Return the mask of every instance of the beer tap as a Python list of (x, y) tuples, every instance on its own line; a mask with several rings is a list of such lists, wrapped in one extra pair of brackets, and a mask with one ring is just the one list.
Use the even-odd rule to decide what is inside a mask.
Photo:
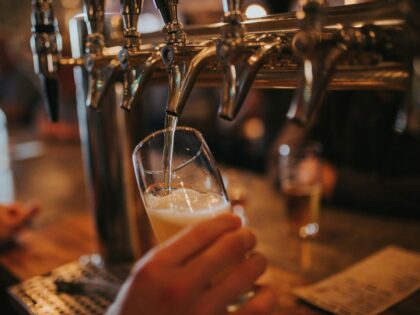
[(100, 100), (106, 92), (105, 88), (109, 88), (110, 84), (106, 82), (110, 81), (109, 69), (105, 67), (112, 63), (112, 67), (116, 67), (114, 56), (107, 54), (104, 49), (105, 48), (104, 35), (104, 0), (85, 0), (83, 5), (84, 17), (88, 33), (85, 46), (85, 66), (89, 74), (88, 92), (86, 102), (87, 105), (97, 109), (99, 108)]
[[(301, 66), (298, 86), (287, 115), (289, 119), (301, 125), (311, 124), (313, 117), (322, 105), (323, 97), (326, 91), (338, 64), (344, 61), (353, 65), (358, 64), (369, 67), (379, 63), (389, 50), (393, 49), (394, 44), (391, 39), (386, 37), (381, 28), (372, 24), (357, 26), (343, 26), (331, 32), (327, 28), (323, 29), (325, 14), (325, 0), (306, 0), (303, 6), (303, 10), (297, 13), (297, 17), (300, 22), (300, 31), (295, 34), (292, 41), (292, 48), (295, 54), (301, 58)], [(353, 59), (352, 55), (357, 56), (357, 52), (368, 52), (368, 58)]]
[[(297, 17), (300, 22), (300, 31), (295, 34), (292, 41), (292, 48), (297, 56), (301, 57), (301, 68), (298, 86), (287, 115), (288, 118), (303, 125), (307, 124), (314, 113), (320, 105), (332, 75), (337, 64), (343, 53), (347, 47), (343, 45), (336, 39), (323, 39), (322, 27), (324, 20), (325, 0), (310, 0), (304, 1), (302, 11), (297, 11)], [(350, 36), (350, 30), (346, 28), (344, 36)]]
[(189, 95), (198, 76), (198, 75), (205, 65), (208, 64), (209, 60), (215, 60), (216, 52), (216, 43), (213, 41), (207, 41), (199, 45), (202, 47), (191, 59), (181, 57), (180, 62), (176, 62), (176, 58), (168, 64), (169, 66), (168, 70), (169, 74), (169, 86), (170, 88), (167, 112), (178, 117), (182, 112)]
[(212, 40), (205, 41), (196, 45), (187, 44), (186, 37), (182, 24), (178, 21), (177, 12), (177, 8), (178, 0), (155, 0), (155, 5), (160, 12), (164, 22), (165, 26), (163, 30), (165, 35), (165, 43), (161, 49), (162, 60), (167, 67), (169, 78), (169, 92), (167, 109), (167, 113), (172, 116), (179, 116), (182, 112), (188, 97), (200, 71), (207, 63), (213, 59), (216, 61), (216, 42)]
[(242, 22), (245, 18), (241, 10), (242, 0), (223, 0), (222, 2), (224, 13), (222, 21), (226, 24), (221, 28), (221, 38), (217, 44), (217, 56), (222, 65), (223, 73), (223, 81), (221, 99), (221, 103), (219, 107), (219, 115), (224, 118), (230, 120), (235, 116), (237, 111), (234, 107), (234, 101), (237, 94), (237, 72), (235, 64), (236, 61), (243, 51), (244, 45), (244, 35), (246, 31), (245, 26)]
[(141, 50), (141, 36), (137, 29), (138, 22), (141, 12), (143, 4), (143, 0), (121, 0), (121, 14), (123, 19), (125, 44), (123, 48), (119, 53), (118, 57), (121, 67), (124, 72), (123, 87), (123, 97), (121, 107), (127, 110), (131, 109), (132, 105), (136, 103), (140, 96), (145, 84), (151, 76), (152, 72), (161, 60), (160, 49), (146, 50)]
[[(271, 34), (267, 34), (260, 36), (244, 36), (246, 29), (243, 23), (244, 16), (241, 10), (241, 0), (223, 0), (224, 13), (223, 22), (226, 23), (222, 29), (221, 40), (218, 42), (217, 53), (218, 58), (222, 65), (223, 71), (223, 82), (221, 98), (221, 103), (219, 107), (219, 116), (230, 121), (235, 118), (245, 99), (259, 70), (274, 52), (278, 56), (281, 52), (281, 48), (285, 46), (281, 38)], [(237, 61), (243, 61), (242, 56), (250, 55), (238, 68)]]
[(48, 114), (52, 121), (58, 121), (58, 101), (59, 85), (57, 76), (59, 65), (59, 60), (62, 48), (61, 34), (58, 31), (58, 26), (54, 14), (51, 0), (32, 0), (32, 26), (31, 47), (33, 55), (34, 67), (35, 71), (39, 76), (41, 80), (43, 93)]

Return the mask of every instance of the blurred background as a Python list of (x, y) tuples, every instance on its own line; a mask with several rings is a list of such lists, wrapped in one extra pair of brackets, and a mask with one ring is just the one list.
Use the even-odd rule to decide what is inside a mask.
[[(34, 74), (29, 44), (31, 1), (0, 1), (0, 107), (6, 114), (9, 133), (10, 153), (15, 181), (14, 185), (17, 199), (32, 199), (41, 191), (54, 191), (58, 197), (41, 200), (45, 208), (64, 208), (85, 207), (84, 183), (80, 149), (73, 153), (75, 147), (79, 147), (79, 142), (73, 73), (70, 69), (60, 74), (61, 94), (60, 121), (56, 124), (50, 124), (43, 109), (38, 77)], [(398, 109), (404, 98), (402, 91), (329, 92), (316, 125), (310, 132), (310, 137), (323, 144), (323, 159), (336, 178), (335, 196), (328, 198), (330, 202), (342, 202), (349, 206), (380, 206), (378, 211), (393, 212), (397, 201), (404, 214), (417, 215), (416, 209), (420, 196), (419, 188), (420, 167), (416, 161), (420, 160), (418, 135), (409, 133), (397, 134), (393, 128)], [(293, 90), (251, 90), (239, 115), (233, 122), (222, 121), (216, 114), (219, 101), (219, 90), (194, 88), (179, 124), (196, 127), (203, 132), (219, 163), (266, 174), (278, 172), (274, 161), (279, 144), (277, 141), (293, 94)], [(145, 133), (163, 128), (167, 89), (166, 85), (148, 86), (142, 100)], [(184, 24), (211, 23), (220, 21), (222, 14), (221, 1), (180, 1), (179, 15)], [(70, 18), (81, 11), (82, 0), (58, 0), (53, 2), (63, 41), (63, 55), (70, 55), (68, 23)], [(296, 9), (298, 4), (294, 1), (250, 1), (243, 1), (249, 18)], [(151, 32), (161, 29), (163, 25), (151, 1), (145, 1), (140, 27), (140, 32)], [(54, 163), (46, 162), (44, 166), (39, 160), (35, 171), (29, 165), (43, 156), (56, 154), (57, 158)], [(119, 0), (106, 1), (106, 12), (119, 12)], [(366, 1), (329, 0), (329, 5), (340, 5)], [(360, 187), (372, 187), (371, 195), (360, 191)]]

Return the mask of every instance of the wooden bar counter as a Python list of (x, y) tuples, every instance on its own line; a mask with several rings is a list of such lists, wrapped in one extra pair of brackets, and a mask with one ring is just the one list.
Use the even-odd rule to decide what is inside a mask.
[[(282, 200), (278, 192), (269, 186), (264, 178), (250, 173), (235, 171), (235, 175), (242, 184), (243, 194), (246, 198), (244, 206), (249, 225), (257, 235), (260, 249), (269, 259), (269, 268), (263, 280), (271, 284), (278, 291), (279, 305), (279, 314), (323, 314), (326, 313), (297, 299), (292, 293), (293, 289), (316, 282), (344, 269), (363, 258), (389, 245), (396, 245), (415, 251), (420, 251), (420, 226), (418, 221), (373, 215), (364, 212), (352, 211), (324, 206), (321, 211), (320, 232), (315, 239), (301, 240), (291, 235)], [(46, 212), (37, 219), (32, 226), (20, 235), (15, 246), (0, 253), (0, 268), (18, 281), (25, 280), (76, 260), (82, 255), (95, 252), (95, 236), (92, 220), (88, 213), (83, 188), (83, 173), (78, 145), (51, 144), (46, 146), (46, 152), (42, 157), (29, 161), (14, 163), (19, 199), (28, 199), (35, 196), (40, 199), (45, 198)], [(383, 314), (420, 314), (420, 294), (417, 292), (388, 310)], [(59, 181), (68, 180), (67, 187), (58, 187), (52, 191), (44, 187), (30, 187), (37, 181), (47, 182), (38, 185), (47, 185), (58, 176), (64, 177)], [(44, 179), (39, 177), (41, 170), (48, 171), (53, 175), (45, 174)], [(67, 191), (67, 195), (60, 195), (61, 188)]]
[(91, 253), (95, 250), (95, 234), (92, 219), (87, 210), (84, 177), (81, 158), (80, 145), (76, 142), (66, 143), (29, 141), (24, 138), (19, 142), (38, 147), (39, 155), (32, 158), (14, 161), (12, 166), (14, 175), (16, 199), (23, 202), (35, 202), (40, 204), (41, 211), (29, 228), (24, 229), (20, 234), (14, 245), (4, 249), (0, 253), (0, 266), (16, 278), (20, 280), (25, 280), (36, 275), (42, 274), (71, 261), (77, 260), (82, 254)]

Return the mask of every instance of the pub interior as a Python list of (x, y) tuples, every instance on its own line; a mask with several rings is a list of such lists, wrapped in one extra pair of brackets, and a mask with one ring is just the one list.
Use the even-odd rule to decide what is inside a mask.
[[(0, 314), (209, 314), (420, 314), (420, 74), (420, 3), (416, 0), (224, 0), (220, 1), (156, 0), (30, 0), (0, 2)], [(194, 128), (202, 134), (220, 170), (216, 172), (231, 208), (258, 240), (255, 250), (265, 256), (267, 268), (257, 283), (276, 295), (275, 305), (252, 310), (262, 298), (264, 289), (258, 289), (233, 309), (205, 312), (205, 305), (194, 312), (175, 308), (166, 313), (140, 307), (127, 311), (135, 270), (162, 248), (175, 248), (176, 242), (159, 242), (141, 186), (142, 176), (134, 150), (142, 139), (162, 128), (172, 129), (173, 123)], [(164, 294), (158, 304), (171, 308), (171, 299)], [(250, 261), (250, 253), (241, 258)], [(142, 303), (142, 294), (134, 302)]]

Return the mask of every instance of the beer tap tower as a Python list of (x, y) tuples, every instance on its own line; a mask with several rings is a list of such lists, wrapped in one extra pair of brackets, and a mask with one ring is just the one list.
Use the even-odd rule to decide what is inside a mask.
[[(85, 0), (83, 8), (84, 14), (76, 16), (70, 23), (73, 57), (61, 57), (61, 40), (50, 0), (32, 0), (32, 46), (35, 70), (41, 76), (48, 111), (52, 120), (58, 119), (58, 80), (60, 67), (69, 66), (74, 67), (77, 91), (79, 123), (92, 212), (95, 218), (101, 256), (107, 266), (131, 263), (151, 246), (148, 222), (137, 192), (131, 162), (131, 153), (138, 140), (142, 123), (138, 103), (147, 83), (163, 82), (168, 85), (167, 114), (177, 117), (182, 114), (183, 108), (194, 85), (207, 86), (221, 88), (220, 116), (230, 120), (235, 118), (251, 86), (259, 88), (296, 88), (296, 93), (287, 116), (301, 126), (311, 124), (322, 102), (322, 96), (327, 89), (403, 89), (418, 83), (419, 53), (418, 47), (420, 11), (415, 0), (380, 0), (370, 3), (330, 8), (321, 0), (307, 0), (300, 11), (247, 20), (242, 12), (240, 0), (223, 0), (223, 15), (220, 23), (185, 28), (179, 21), (177, 13), (178, 0), (153, 0), (165, 24), (163, 31), (140, 35), (137, 28), (144, 0), (121, 0), (121, 15), (104, 13), (104, 0)], [(411, 93), (403, 112), (411, 122), (419, 108), (418, 93)], [(114, 87), (122, 82), (122, 92)]]
[(58, 119), (58, 90), (61, 67), (74, 67), (80, 132), (90, 206), (96, 229), (101, 263), (75, 263), (61, 267), (50, 274), (28, 280), (14, 288), (13, 295), (32, 314), (45, 314), (46, 309), (57, 314), (76, 309), (86, 313), (102, 314), (113, 299), (90, 292), (82, 296), (83, 303), (75, 296), (66, 295), (65, 299), (54, 290), (48, 291), (59, 276), (100, 278), (107, 281), (116, 277), (114, 271), (124, 270), (145, 253), (152, 245), (149, 223), (137, 190), (131, 159), (132, 150), (141, 139), (146, 107), (140, 106), (141, 96), (148, 84), (163, 83), (168, 85), (167, 117), (174, 123), (178, 120), (194, 85), (221, 88), (220, 116), (231, 121), (235, 118), (250, 88), (295, 88), (295, 94), (287, 115), (289, 120), (286, 124), (292, 140), (300, 140), (304, 130), (314, 122), (326, 90), (385, 89), (407, 90), (406, 96), (396, 121), (396, 130), (420, 129), (420, 45), (420, 6), (418, 0), (379, 0), (369, 3), (329, 8), (323, 0), (303, 0), (300, 11), (247, 20), (242, 12), (242, 0), (223, 0), (222, 22), (214, 24), (186, 27), (179, 22), (177, 12), (178, 0), (153, 0), (165, 24), (162, 31), (140, 35), (137, 28), (141, 15), (143, 0), (121, 0), (121, 14), (105, 14), (104, 0), (85, 0), (82, 15), (75, 16), (70, 22), (72, 57), (61, 56), (61, 38), (52, 8), (52, 0), (32, 0), (32, 33), (31, 42), (35, 71), (41, 79), (48, 114), (53, 122)]

